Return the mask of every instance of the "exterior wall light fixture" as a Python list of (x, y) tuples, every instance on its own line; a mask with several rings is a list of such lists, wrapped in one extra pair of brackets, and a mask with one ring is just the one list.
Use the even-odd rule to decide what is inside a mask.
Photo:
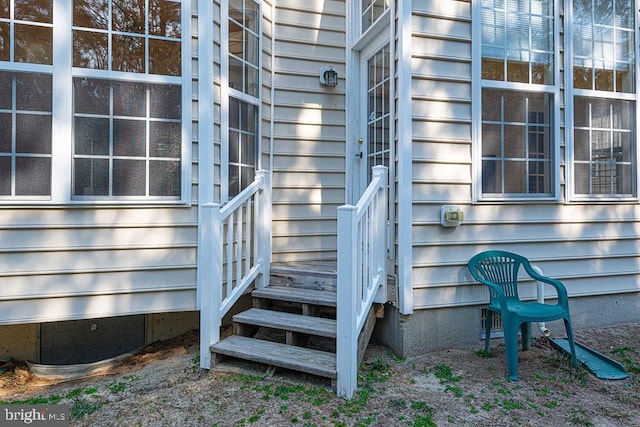
[(326, 87), (336, 87), (338, 83), (338, 73), (333, 69), (333, 65), (328, 67), (321, 67), (320, 69), (319, 76), (320, 84)]

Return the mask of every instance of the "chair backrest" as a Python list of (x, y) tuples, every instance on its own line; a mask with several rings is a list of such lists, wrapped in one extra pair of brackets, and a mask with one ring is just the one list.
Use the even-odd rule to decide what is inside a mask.
[[(520, 266), (524, 263), (528, 262), (526, 258), (510, 252), (493, 250), (482, 252), (476, 255), (469, 260), (468, 267), (473, 277), (481, 283), (489, 282), (501, 287), (507, 297), (519, 298), (517, 285)], [(496, 296), (490, 287), (490, 294), (492, 299)]]

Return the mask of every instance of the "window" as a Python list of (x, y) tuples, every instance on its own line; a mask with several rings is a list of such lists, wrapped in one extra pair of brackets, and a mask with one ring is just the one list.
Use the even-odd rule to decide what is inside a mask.
[(231, 0), (229, 4), (228, 37), (229, 96), (228, 103), (228, 156), (227, 160), (228, 172), (228, 196), (232, 198), (254, 181), (258, 162), (259, 130), (258, 123), (260, 99), (260, 64), (259, 60), (260, 50), (260, 9), (258, 3), (252, 0)]
[(635, 2), (631, 0), (572, 0), (572, 77), (573, 109), (573, 143), (574, 193), (576, 198), (601, 197), (636, 197), (636, 86), (635, 21), (636, 11)]
[(555, 77), (556, 72), (554, 14), (553, 2), (538, 0), (523, 1), (507, 0), (482, 0), (480, 9), (481, 61), (481, 155), (481, 198), (488, 199), (528, 198), (553, 197), (555, 185), (555, 147), (553, 127), (556, 119), (554, 115), (557, 92)]
[(389, 9), (389, 0), (361, 0), (361, 11), (362, 23), (361, 21), (362, 28), (361, 32), (364, 33), (383, 15), (385, 11)]
[[(0, 200), (46, 200), (61, 203), (76, 201), (188, 200), (182, 185), (189, 174), (186, 154), (189, 149), (190, 118), (183, 101), (191, 83), (182, 81), (191, 73), (185, 73), (184, 57), (189, 57), (189, 30), (183, 27), (189, 23), (189, 3), (176, 0), (72, 0), (0, 0)], [(54, 22), (70, 22), (69, 31), (54, 31)]]

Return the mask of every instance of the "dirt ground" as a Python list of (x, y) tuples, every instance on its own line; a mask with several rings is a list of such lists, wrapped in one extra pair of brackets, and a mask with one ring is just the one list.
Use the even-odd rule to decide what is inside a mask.
[(599, 380), (583, 368), (574, 370), (566, 357), (550, 347), (544, 337), (536, 338), (530, 351), (520, 353), (520, 382), (512, 382), (507, 379), (502, 339), (492, 343), (492, 357), (487, 357), (477, 349), (450, 349), (402, 359), (377, 343), (370, 344), (360, 371), (359, 388), (352, 400), (338, 399), (324, 380), (279, 370), (268, 374), (262, 366), (229, 361), (208, 373), (199, 370), (197, 334), (191, 333), (174, 340), (150, 346), (106, 374), (89, 378), (59, 383), (48, 382), (33, 376), (21, 365), (0, 375), (0, 404), (16, 403), (29, 404), (43, 403), (71, 405), (71, 426), (82, 426), (404, 426), (636, 426), (640, 425), (640, 325), (626, 325), (611, 328), (576, 332), (576, 340), (623, 363), (630, 377), (625, 380)]

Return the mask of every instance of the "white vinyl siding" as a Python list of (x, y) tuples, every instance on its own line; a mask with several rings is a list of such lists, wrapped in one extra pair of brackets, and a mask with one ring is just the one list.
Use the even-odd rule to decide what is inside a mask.
[[(274, 85), (273, 150), (273, 261), (335, 259), (337, 207), (345, 203), (345, 91), (344, 80), (346, 5), (343, 1), (309, 1), (284, 0), (276, 2), (274, 14), (275, 26), (274, 30), (275, 44), (273, 70)], [(339, 74), (338, 86), (334, 88), (320, 87), (318, 73), (321, 66), (333, 66)]]

